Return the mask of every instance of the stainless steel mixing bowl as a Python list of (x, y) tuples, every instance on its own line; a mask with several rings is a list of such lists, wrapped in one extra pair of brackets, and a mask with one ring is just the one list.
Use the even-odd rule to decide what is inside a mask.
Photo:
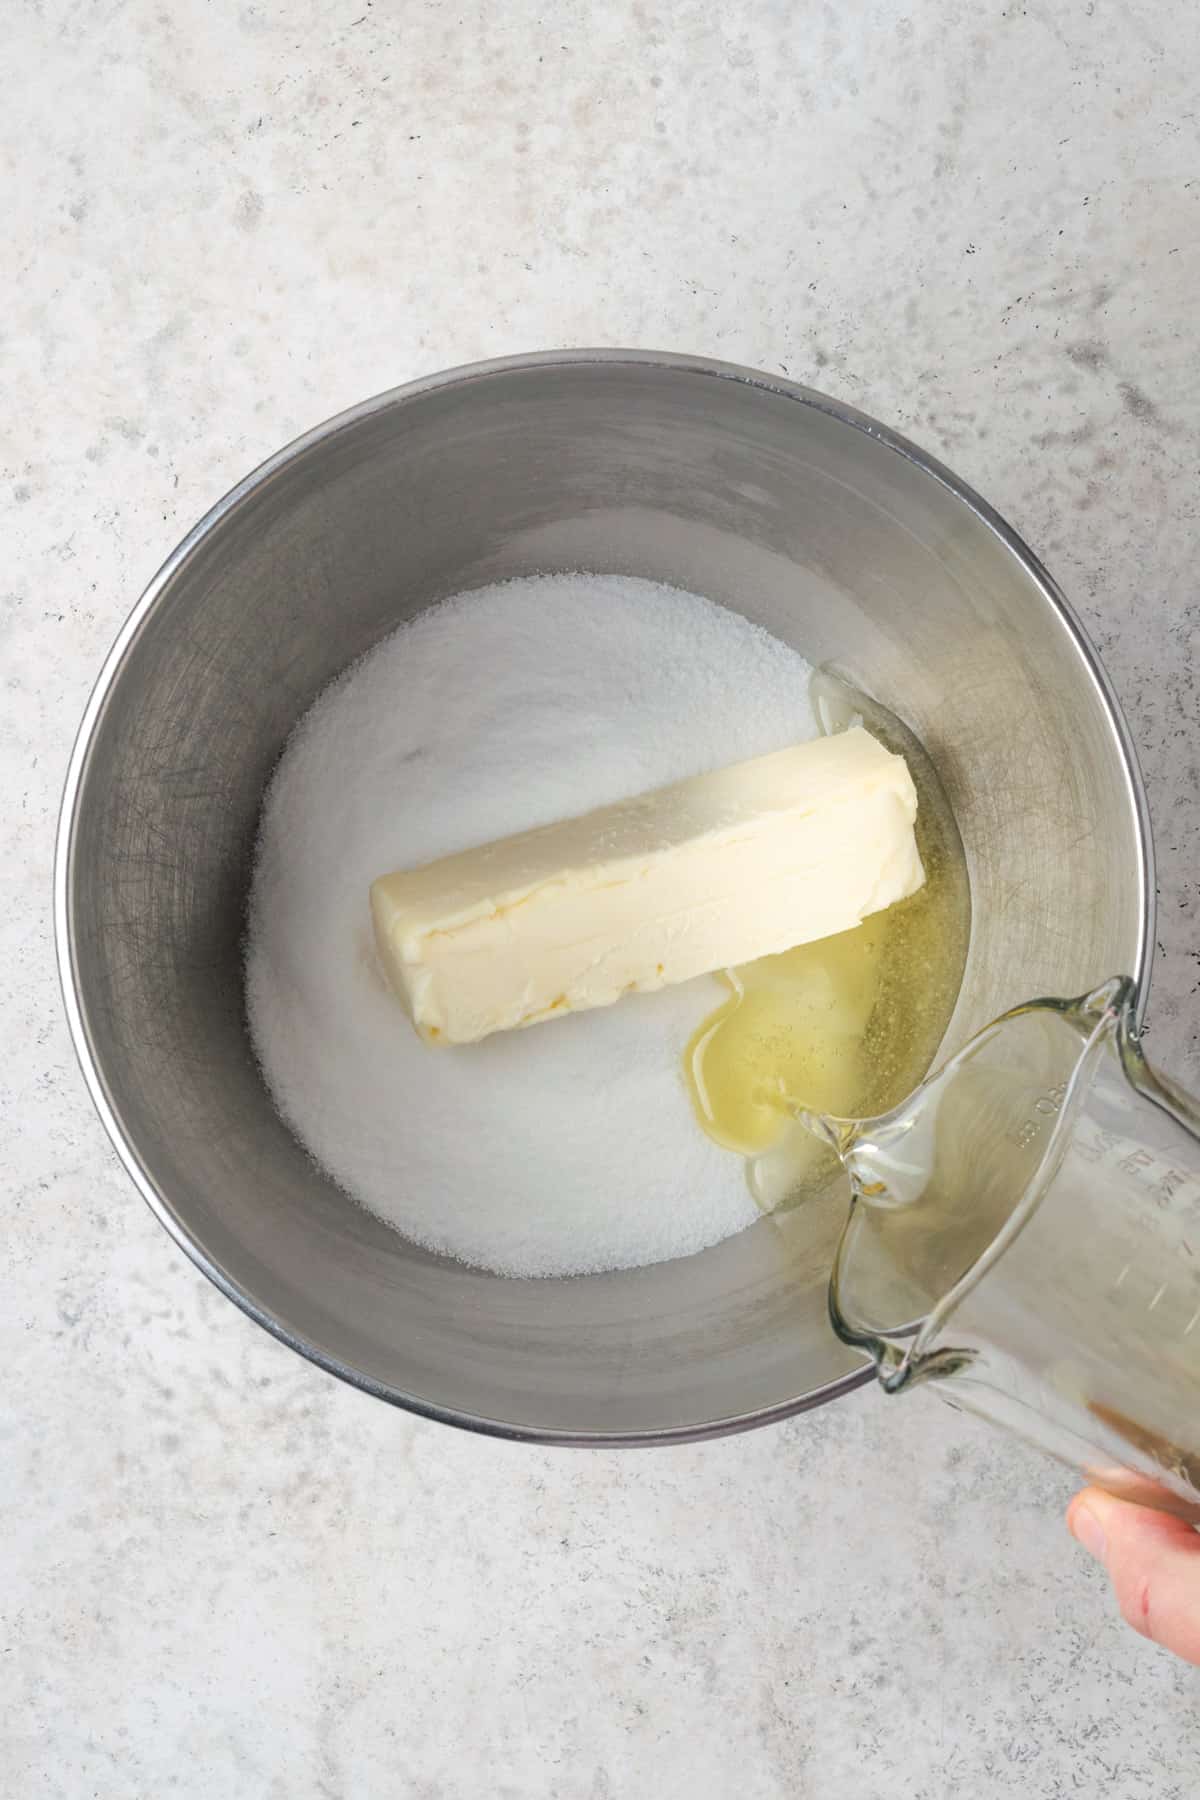
[(846, 1391), (868, 1375), (827, 1327), (825, 1284), (842, 1208), (837, 1195), (683, 1261), (600, 1277), (520, 1282), (478, 1272), (416, 1249), (347, 1200), (311, 1163), (272, 1110), (246, 1039), (239, 944), (252, 843), (264, 785), (289, 731), (327, 680), (401, 621), (448, 593), (533, 571), (576, 567), (632, 573), (698, 590), (741, 611), (818, 663), (830, 661), (909, 722), (934, 755), (954, 805), (969, 861), (975, 922), (953, 1042), (1005, 1007), (1040, 992), (1079, 993), (1118, 971), (1144, 978), (1153, 892), (1145, 802), (1127, 733), (1096, 658), (1050, 580), (1006, 525), (942, 466), (861, 414), (784, 380), (698, 359), (626, 352), (562, 352), (481, 365), (424, 380), (356, 407), (281, 451), (217, 505), (167, 560), (122, 631), (87, 709), (67, 782), (55, 881), (58, 939), (69, 1019), (92, 1095), (127, 1170), (177, 1242), (228, 1296), (292, 1347), (371, 1392), (439, 1419), (544, 1440), (633, 1442), (704, 1436), (779, 1417)]

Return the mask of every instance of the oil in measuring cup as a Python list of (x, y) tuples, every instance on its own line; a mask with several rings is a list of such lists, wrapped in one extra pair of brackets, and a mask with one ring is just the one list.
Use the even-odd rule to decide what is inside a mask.
[(1117, 979), (1078, 1002), (1035, 1001), (995, 1022), (888, 1116), (870, 1121), (810, 1121), (838, 1147), (856, 1195), (831, 1282), (831, 1314), (840, 1335), (871, 1353), (886, 1389), (940, 1377), (948, 1398), (1007, 1425), (1120, 1494), (1200, 1518), (1200, 1116), (1194, 1104), (1147, 1068), (1133, 1033), (1133, 984)]

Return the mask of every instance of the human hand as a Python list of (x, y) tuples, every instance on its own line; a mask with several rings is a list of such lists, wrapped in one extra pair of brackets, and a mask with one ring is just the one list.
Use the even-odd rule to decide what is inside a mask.
[(1074, 1498), (1067, 1513), (1068, 1526), (1081, 1545), (1106, 1567), (1123, 1617), (1136, 1631), (1193, 1664), (1200, 1665), (1200, 1533), (1181, 1519), (1149, 1508), (1118, 1500), (1095, 1488), (1088, 1488)]

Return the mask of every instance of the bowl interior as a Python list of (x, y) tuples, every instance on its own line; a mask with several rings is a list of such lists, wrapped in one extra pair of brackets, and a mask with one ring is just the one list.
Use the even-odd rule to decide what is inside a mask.
[(250, 854), (264, 786), (289, 731), (324, 683), (404, 618), (459, 589), (555, 567), (632, 573), (690, 588), (736, 608), (819, 663), (831, 662), (908, 722), (937, 761), (968, 855), (974, 913), (968, 968), (949, 1038), (955, 1044), (1001, 1009), (1038, 993), (1079, 993), (1114, 972), (1142, 973), (1149, 889), (1140, 791), (1114, 710), (1088, 651), (1021, 547), (908, 447), (820, 397), (716, 366), (616, 354), (525, 359), (465, 372), (373, 401), (301, 442), (223, 501), (170, 561), (125, 631), (89, 708), (68, 791), (60, 864), (60, 931), (73, 1025), (96, 1097), (129, 1166), (170, 1229), (226, 1291), (286, 1339), (362, 1385), (434, 1413), (525, 1435), (632, 1438), (703, 1433), (813, 1401), (856, 1381), (861, 1366), (827, 1327), (825, 1283), (842, 1211), (837, 1194), (688, 1259), (638, 1271), (564, 1281), (507, 1281), (426, 1254), (354, 1206), (316, 1171), (272, 1110), (245, 1038), (239, 951)]

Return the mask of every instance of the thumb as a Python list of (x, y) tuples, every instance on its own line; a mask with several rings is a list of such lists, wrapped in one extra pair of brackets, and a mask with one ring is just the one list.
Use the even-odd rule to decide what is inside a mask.
[(1178, 1517), (1116, 1499), (1091, 1487), (1075, 1497), (1067, 1514), (1069, 1529), (1086, 1550), (1105, 1565), (1124, 1619), (1139, 1633), (1194, 1664), (1200, 1665), (1200, 1533)]

